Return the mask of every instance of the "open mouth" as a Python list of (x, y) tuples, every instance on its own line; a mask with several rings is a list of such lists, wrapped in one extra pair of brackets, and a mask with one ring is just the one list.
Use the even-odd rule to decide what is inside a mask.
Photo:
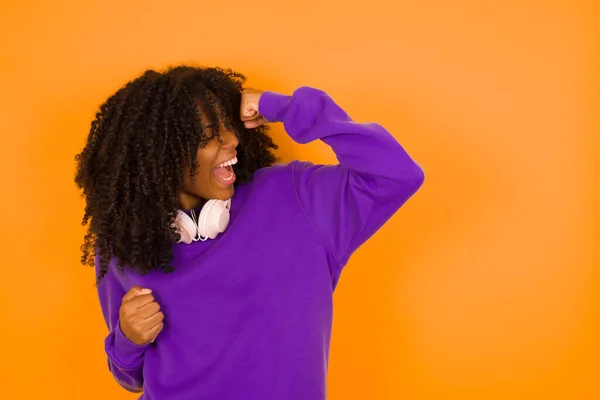
[(232, 186), (236, 179), (236, 176), (233, 170), (233, 165), (237, 164), (237, 156), (231, 159), (220, 164), (214, 168), (213, 172), (217, 180), (226, 186)]

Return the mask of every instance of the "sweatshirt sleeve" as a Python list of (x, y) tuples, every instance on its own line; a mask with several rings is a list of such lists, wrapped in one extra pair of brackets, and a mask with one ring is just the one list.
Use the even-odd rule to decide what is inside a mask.
[[(141, 392), (143, 389), (143, 358), (145, 350), (148, 346), (139, 346), (127, 339), (120, 328), (119, 313), (122, 299), (126, 292), (120, 282), (116, 279), (114, 269), (110, 268), (108, 272), (101, 281), (97, 288), (103, 316), (107, 325), (109, 332), (105, 340), (105, 349), (108, 359), (108, 367), (116, 380), (122, 387), (132, 392)], [(99, 260), (95, 264), (99, 266)]]
[(357, 123), (324, 92), (310, 87), (300, 87), (290, 96), (266, 91), (260, 98), (259, 113), (271, 122), (283, 122), (285, 130), (295, 142), (303, 144), (319, 139), (329, 145), (336, 154), (339, 165), (314, 165), (310, 163), (295, 163), (294, 176), (295, 188), (302, 207), (325, 240), (336, 259), (337, 265), (331, 267), (332, 280), (334, 287), (342, 270), (354, 251), (374, 234), (421, 186), (424, 180), (423, 170), (407, 153), (394, 137), (381, 125), (374, 123)]

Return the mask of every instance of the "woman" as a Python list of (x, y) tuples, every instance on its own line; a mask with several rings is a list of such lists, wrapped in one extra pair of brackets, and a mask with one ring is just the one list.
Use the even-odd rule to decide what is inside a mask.
[[(129, 391), (143, 391), (142, 399), (237, 399), (324, 399), (332, 315), (332, 295), (341, 273), (352, 253), (381, 227), (423, 184), (423, 171), (388, 132), (379, 124), (354, 122), (325, 92), (304, 86), (290, 96), (241, 88), (245, 77), (229, 70), (181, 66), (162, 72), (148, 71), (112, 95), (100, 108), (78, 162), (76, 181), (87, 201), (83, 223), (89, 225), (81, 261), (96, 266), (99, 300), (109, 331), (105, 344), (109, 367), (117, 381)], [(282, 122), (287, 133), (299, 144), (321, 139), (335, 151), (340, 165), (316, 165), (301, 161), (274, 165), (274, 144), (266, 133), (266, 122)]]

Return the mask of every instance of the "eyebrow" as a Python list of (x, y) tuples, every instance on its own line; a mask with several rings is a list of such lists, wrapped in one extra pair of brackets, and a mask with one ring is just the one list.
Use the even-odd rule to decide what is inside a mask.
[(214, 124), (207, 124), (209, 125), (205, 125), (201, 126), (202, 130), (208, 129), (210, 128), (214, 128)]

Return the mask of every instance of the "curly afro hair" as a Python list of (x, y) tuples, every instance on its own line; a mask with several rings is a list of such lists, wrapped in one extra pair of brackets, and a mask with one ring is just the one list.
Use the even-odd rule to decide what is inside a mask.
[[(100, 266), (97, 283), (106, 275), (111, 258), (117, 257), (117, 269), (122, 272), (127, 267), (143, 275), (153, 270), (172, 271), (172, 245), (180, 237), (172, 226), (179, 206), (178, 193), (183, 181), (183, 166), (189, 166), (192, 177), (198, 167), (196, 157), (198, 149), (215, 137), (220, 140), (219, 117), (225, 127), (235, 133), (239, 141), (236, 185), (250, 180), (256, 170), (272, 165), (276, 160), (272, 150), (277, 149), (264, 126), (250, 130), (244, 127), (239, 115), (243, 85), (246, 79), (243, 75), (227, 69), (178, 66), (162, 72), (149, 70), (120, 89), (101, 105), (92, 123), (85, 147), (76, 157), (77, 168), (75, 181), (86, 201), (82, 224), (89, 227), (82, 246), (81, 264), (95, 266), (97, 253)], [(202, 129), (197, 106), (202, 106), (214, 127), (209, 137)]]

